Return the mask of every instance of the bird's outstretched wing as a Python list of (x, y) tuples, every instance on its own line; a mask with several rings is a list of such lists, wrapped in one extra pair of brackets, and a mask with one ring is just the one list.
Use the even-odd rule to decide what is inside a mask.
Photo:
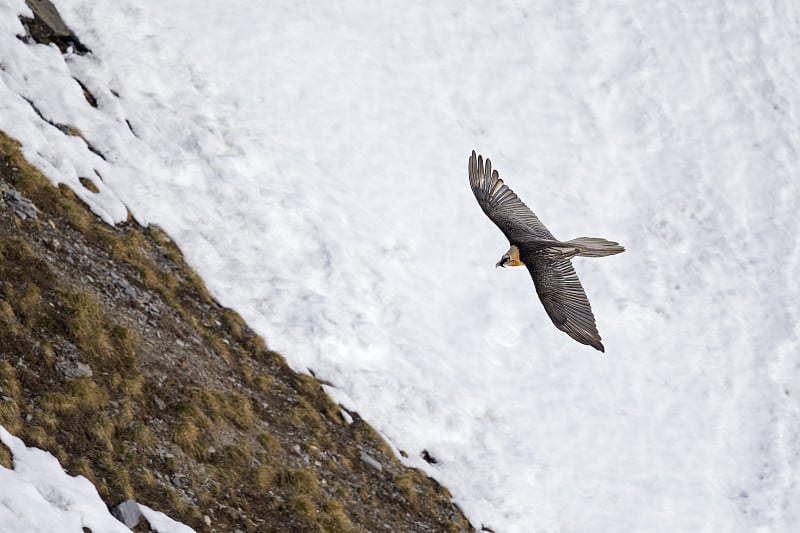
[(578, 342), (589, 345), (604, 353), (604, 349), (590, 304), (570, 260), (539, 255), (526, 263), (541, 301), (547, 313), (556, 327), (566, 333)]
[(484, 165), (483, 158), (473, 150), (468, 165), (469, 179), (472, 190), (479, 204), (484, 212), (501, 230), (511, 242), (518, 242), (528, 240), (532, 237), (541, 239), (556, 240), (550, 232), (537, 217), (500, 178), (497, 170), (492, 170), (491, 161), (487, 158)]

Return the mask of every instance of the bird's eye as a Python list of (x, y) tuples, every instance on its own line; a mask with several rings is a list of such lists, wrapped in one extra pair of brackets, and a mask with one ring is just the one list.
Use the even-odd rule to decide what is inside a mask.
[(504, 263), (510, 261), (510, 257), (507, 254), (502, 257), (502, 262)]

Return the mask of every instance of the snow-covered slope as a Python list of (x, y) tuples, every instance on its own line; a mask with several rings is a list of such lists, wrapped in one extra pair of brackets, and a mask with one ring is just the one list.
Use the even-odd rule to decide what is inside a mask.
[[(359, 412), (421, 466), (447, 485), (472, 521), (502, 531), (792, 531), (800, 529), (798, 323), (800, 120), (800, 4), (711, 1), (616, 2), (383, 2), (307, 3), (177, 0), (168, 7), (154, 0), (59, 0), (62, 15), (95, 55), (63, 57), (54, 49), (20, 43), (15, 14), (26, 9), (22, 0), (1, 6), (0, 128), (22, 141), (27, 155), (53, 179), (80, 187), (77, 178), (102, 176), (101, 194), (82, 194), (106, 220), (121, 220), (127, 206), (139, 221), (159, 223), (174, 237), (219, 300), (235, 308), (298, 369), (310, 368), (335, 385), (333, 396)], [(598, 236), (620, 241), (629, 251), (612, 258), (575, 260), (607, 347), (605, 357), (569, 339), (549, 323), (524, 269), (494, 270), (508, 243), (480, 211), (467, 185), (466, 161), (473, 147), (491, 158), (503, 177), (557, 237)], [(77, 127), (106, 160), (39, 119), (25, 97), (50, 121)], [(73, 76), (97, 97), (99, 108), (90, 108)], [(440, 461), (431, 467), (417, 456), (424, 448)]]

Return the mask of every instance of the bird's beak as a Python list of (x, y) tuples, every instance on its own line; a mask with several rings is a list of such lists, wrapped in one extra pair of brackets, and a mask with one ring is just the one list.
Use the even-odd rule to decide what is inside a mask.
[(504, 265), (502, 261), (502, 260), (498, 262), (497, 262), (495, 266), (497, 267), (495, 268), (499, 267), (503, 267), (504, 269)]

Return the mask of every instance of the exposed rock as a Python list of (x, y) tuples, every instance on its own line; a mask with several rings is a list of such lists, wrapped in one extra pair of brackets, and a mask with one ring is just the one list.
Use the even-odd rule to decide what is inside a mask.
[(23, 197), (21, 193), (2, 184), (0, 184), (0, 192), (3, 192), (0, 196), (5, 204), (12, 210), (17, 217), (23, 220), (29, 219), (34, 221), (38, 216), (38, 210), (31, 201)]
[(162, 400), (157, 396), (153, 396), (152, 399), (159, 411), (162, 411), (166, 409), (166, 405), (164, 401)]
[(131, 498), (112, 507), (111, 510), (112, 515), (125, 525), (126, 527), (131, 528), (135, 527), (139, 522), (141, 518), (141, 512), (139, 506), (136, 501)]
[(90, 51), (67, 26), (53, 4), (48, 0), (26, 0), (26, 3), (33, 13), (33, 19), (21, 18), (28, 32), (35, 42), (44, 44), (55, 43), (63, 53), (71, 49), (80, 54), (88, 53)]
[(374, 458), (368, 454), (362, 451), (359, 455), (360, 459), (366, 464), (379, 472), (383, 470), (381, 463)]
[(39, 17), (42, 21), (52, 31), (54, 35), (65, 37), (70, 35), (70, 31), (64, 22), (53, 4), (48, 0), (26, 0), (26, 3), (34, 13), (34, 15)]
[(68, 379), (72, 379), (80, 377), (92, 377), (93, 371), (89, 365), (81, 362), (66, 360), (60, 360), (55, 363), (55, 369)]

